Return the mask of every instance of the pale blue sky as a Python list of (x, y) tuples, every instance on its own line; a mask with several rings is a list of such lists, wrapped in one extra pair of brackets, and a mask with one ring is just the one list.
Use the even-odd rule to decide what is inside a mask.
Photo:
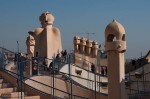
[[(95, 33), (95, 35), (90, 35), (90, 38), (96, 40), (103, 45), (104, 43), (104, 31), (106, 26), (114, 19), (115, 19), (123, 25), (126, 31), (127, 48), (126, 55), (127, 58), (136, 58), (140, 57), (141, 51), (144, 56), (150, 48), (150, 35), (149, 31), (150, 27), (150, 0), (0, 0), (0, 45), (12, 50), (16, 51), (17, 47), (16, 41), (19, 41), (20, 45), (20, 51), (26, 51), (26, 47), (25, 43), (27, 35), (28, 35), (27, 31), (33, 30), (38, 27), (40, 27), (39, 17), (43, 12), (48, 11), (52, 13), (55, 17), (54, 26), (59, 28), (61, 32), (62, 38), (63, 48), (68, 50), (72, 48), (73, 36), (77, 33)], [(78, 34), (81, 36), (87, 37), (87, 34)]]

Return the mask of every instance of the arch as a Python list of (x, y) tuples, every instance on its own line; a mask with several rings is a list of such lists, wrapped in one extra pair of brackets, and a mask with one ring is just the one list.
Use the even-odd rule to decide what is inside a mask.
[(125, 40), (125, 34), (123, 34), (122, 39), (124, 42)]
[(115, 35), (113, 34), (109, 34), (107, 37), (107, 41), (110, 42), (116, 41), (117, 39)]

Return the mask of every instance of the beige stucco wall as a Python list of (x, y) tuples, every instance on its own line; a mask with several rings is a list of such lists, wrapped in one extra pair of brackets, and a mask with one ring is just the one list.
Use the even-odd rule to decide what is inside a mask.
[[(41, 99), (51, 99), (51, 96), (47, 94), (45, 94), (39, 91), (34, 89), (27, 85), (23, 83), (22, 82), (22, 87), (23, 89), (22, 90), (26, 92), (28, 96), (40, 96)], [(8, 82), (13, 86), (16, 87), (18, 86), (17, 83), (17, 79), (8, 73), (1, 71), (0, 70), (0, 75)], [(19, 86), (18, 91), (19, 90), (21, 90)], [(21, 84), (20, 81), (19, 84)]]
[[(72, 79), (82, 85), (90, 89), (95, 90), (95, 82), (94, 84), (95, 79), (94, 78), (94, 74), (91, 72), (89, 72), (81, 68), (77, 67), (73, 65), (69, 66), (71, 67), (71, 75), (75, 75), (70, 77), (72, 78), (70, 79)], [(98, 85), (100, 84), (96, 84), (96, 90), (99, 92), (107, 94), (108, 92), (108, 88), (106, 87), (107, 88), (101, 87)], [(108, 82), (108, 81), (107, 77), (101, 76), (96, 75), (96, 82)], [(69, 72), (68, 67), (69, 69), (68, 64), (64, 65), (66, 66), (62, 66), (64, 67), (60, 69), (60, 71), (68, 74)], [(82, 71), (81, 75), (78, 75), (76, 72), (77, 70)], [(87, 81), (89, 80), (93, 80), (91, 81)], [(84, 78), (86, 79), (81, 79)], [(88, 80), (86, 80), (87, 78)], [(76, 76), (78, 77), (75, 77)]]
[[(52, 94), (53, 91), (52, 88), (51, 88), (47, 86), (41, 85), (43, 84), (37, 83), (35, 82), (30, 80), (26, 80), (25, 83), (33, 87), (46, 93)], [(35, 80), (50, 86), (53, 86), (53, 82), (51, 81), (54, 80), (50, 77), (46, 76), (34, 76), (36, 77), (32, 77), (31, 79)], [(61, 90), (65, 91), (68, 89), (65, 87), (65, 83), (63, 82), (61, 81), (63, 80), (54, 79), (55, 83), (54, 84), (56, 88), (60, 88)], [(55, 94), (54, 92), (55, 96), (61, 97), (59, 96), (63, 97), (61, 96), (65, 97), (68, 97), (68, 95), (59, 91), (57, 92), (55, 90)], [(56, 82), (59, 82), (59, 84), (56, 84)], [(59, 95), (58, 93), (59, 92)]]
[[(86, 69), (91, 66), (91, 63), (97, 64), (97, 57), (93, 58), (80, 53), (76, 53), (74, 54), (75, 56), (74, 55), (75, 60), (75, 64), (76, 64)], [(99, 62), (100, 66), (108, 66), (107, 62), (107, 58), (102, 59), (104, 58), (100, 58)]]
[[(76, 85), (72, 85), (72, 94), (81, 96), (86, 97), (92, 99), (94, 98), (94, 91), (89, 90)], [(56, 89), (57, 88), (66, 92), (70, 92), (71, 88), (70, 83), (68, 82), (66, 82), (62, 80), (58, 79), (54, 79), (54, 84)], [(37, 89), (39, 89), (47, 93), (51, 93), (50, 94), (52, 93), (52, 89), (48, 87), (44, 87), (44, 85), (39, 84), (30, 80), (26, 80), (26, 83), (31, 86)], [(52, 83), (52, 77), (48, 76), (36, 76), (31, 78), (37, 81), (39, 81), (50, 86), (54, 85)], [(68, 98), (67, 97), (69, 98), (67, 94), (61, 93), (63, 92), (57, 91), (55, 90), (54, 94), (57, 96), (64, 98)], [(101, 97), (103, 99), (107, 99), (107, 97), (108, 96), (97, 93), (96, 96), (97, 94), (97, 99)], [(78, 99), (80, 98), (76, 98), (74, 99)]]

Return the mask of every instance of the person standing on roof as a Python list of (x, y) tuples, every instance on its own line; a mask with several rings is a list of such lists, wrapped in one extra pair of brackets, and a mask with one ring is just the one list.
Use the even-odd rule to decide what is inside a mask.
[(92, 62), (91, 67), (92, 74), (93, 73), (95, 73), (95, 66)]

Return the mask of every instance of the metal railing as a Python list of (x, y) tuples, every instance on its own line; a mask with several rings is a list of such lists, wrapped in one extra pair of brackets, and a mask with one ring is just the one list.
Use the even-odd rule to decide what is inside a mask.
[[(23, 88), (23, 84), (27, 84), (25, 82), (26, 80), (30, 80), (39, 84), (43, 86), (45, 86), (54, 90), (54, 91), (58, 91), (65, 94), (70, 95), (68, 96), (72, 97), (72, 99), (74, 98), (87, 99), (88, 99), (88, 98), (76, 95), (69, 96), (71, 95), (69, 92), (66, 92), (62, 90), (56, 88), (52, 86), (50, 86), (46, 84), (40, 82), (32, 79), (21, 74), (19, 74), (9, 71), (4, 68), (0, 67), (0, 70), (7, 73), (11, 74), (11, 75), (18, 81), (16, 82), (20, 84), (16, 84), (20, 86), (16, 86), (21, 90), (19, 91), (24, 92), (27, 90), (22, 90), (26, 88)], [(43, 92), (40, 90), (37, 91), (39, 91), (45, 94), (51, 95), (49, 96), (51, 97), (55, 97), (55, 98), (58, 96), (53, 96), (53, 94), (48, 94), (50, 93)], [(27, 85), (36, 90), (38, 89), (36, 89), (33, 87), (29, 85)], [(22, 93), (21, 95), (21, 99), (23, 98)]]
[[(17, 60), (16, 64), (17, 70), (16, 74), (13, 72), (6, 70), (4, 64), (3, 65), (4, 61), (5, 60), (1, 60), (0, 63), (2, 63), (1, 67), (4, 68), (0, 70), (7, 71), (7, 73), (13, 74), (13, 75), (20, 83), (20, 84), (19, 88), (23, 89), (23, 85), (25, 84), (25, 80), (30, 80), (34, 82), (38, 83), (44, 86), (52, 89), (52, 94), (49, 94), (52, 98), (56, 97), (54, 93), (56, 92), (54, 91), (59, 91), (68, 95), (69, 95), (70, 99), (77, 98), (87, 99), (87, 97), (84, 97), (76, 95), (72, 93), (73, 91), (72, 87), (73, 85), (77, 85), (90, 91), (95, 92), (95, 97), (97, 93), (102, 93), (100, 89), (101, 88), (104, 86), (100, 86), (104, 83), (108, 83), (106, 82), (101, 82), (100, 78), (102, 77), (106, 77), (107, 79), (107, 75), (102, 75), (98, 73), (94, 73), (93, 72), (94, 78), (94, 80), (89, 79), (78, 76), (73, 75), (71, 72), (70, 68), (72, 65), (78, 68), (85, 70), (87, 72), (92, 73), (90, 70), (85, 69), (80, 66), (73, 64), (74, 57), (73, 55), (75, 54), (71, 53), (65, 57), (58, 60), (56, 59), (51, 59), (45, 58), (48, 60), (52, 62), (54, 62), (53, 63), (52, 67), (48, 67), (49, 65), (49, 64), (47, 65), (43, 64), (43, 61), (46, 59), (43, 57), (34, 57), (31, 59), (27, 59), (23, 57), (17, 56), (18, 59)], [(33, 62), (33, 60), (37, 60), (37, 66), (38, 72), (34, 76), (45, 75), (49, 76), (53, 78), (52, 81), (53, 82), (51, 86), (45, 84), (38, 81), (36, 81), (32, 79), (29, 78), (33, 76), (27, 77), (24, 73), (25, 71), (25, 67), (26, 67), (28, 62)], [(70, 91), (71, 90), (70, 92), (66, 92), (62, 90), (55, 88), (55, 84), (54, 86), (55, 80), (53, 79), (57, 78), (58, 79), (62, 79), (56, 76), (57, 75), (63, 75), (68, 79), (64, 81), (71, 83)], [(87, 82), (87, 83), (91, 83), (92, 89), (87, 87), (88, 86), (84, 86), (81, 84), (72, 79), (73, 77), (76, 78), (80, 79)], [(65, 73), (58, 71), (66, 64), (68, 64), (69, 68), (69, 73)], [(36, 89), (29, 85), (27, 85), (34, 89)], [(5, 49), (3, 49), (3, 52), (5, 52)], [(84, 59), (83, 59), (83, 61), (88, 61)], [(108, 94), (103, 93), (106, 95)], [(95, 87), (99, 86), (98, 87), (98, 88)], [(88, 62), (90, 63), (89, 60)], [(35, 65), (34, 63), (33, 65)], [(64, 80), (63, 78), (62, 80)], [(37, 88), (36, 90), (38, 90)], [(39, 91), (41, 91), (40, 89)], [(43, 93), (45, 93), (44, 91)], [(47, 92), (46, 94), (48, 94)]]
[[(98, 90), (95, 92), (99, 92), (102, 93), (100, 89), (101, 86), (100, 85), (104, 83), (108, 83), (106, 82), (101, 82), (100, 79), (102, 77), (106, 77), (107, 79), (107, 76), (96, 73), (92, 73), (92, 72), (83, 68), (81, 68), (81, 67), (71, 63), (70, 62), (71, 66), (74, 66), (81, 69), (85, 70), (85, 71), (90, 73), (96, 76), (96, 81), (94, 80), (92, 80), (78, 76), (72, 74), (70, 68), (69, 71), (71, 72), (67, 73), (61, 72), (58, 70), (64, 66), (64, 64), (69, 64), (68, 60), (67, 62), (61, 62), (60, 61), (59, 66), (56, 66), (57, 67), (59, 68), (55, 68), (55, 66), (56, 65), (57, 65), (59, 64), (56, 64), (54, 64), (52, 68), (48, 68), (49, 69), (44, 71), (46, 72), (42, 72), (44, 68), (46, 68), (48, 67), (42, 64), (41, 63), (43, 62), (39, 62), (38, 68), (39, 70), (38, 69), (39, 73), (36, 75), (42, 75), (53, 76), (53, 74), (58, 75), (56, 74), (60, 75), (64, 75), (67, 79), (68, 78), (71, 83), (72, 81), (72, 83), (80, 86), (93, 91), (94, 90), (95, 90), (93, 86), (95, 84), (95, 82), (98, 87), (96, 90)], [(90, 88), (89, 88), (86, 86), (84, 86), (78, 82), (75, 81), (71, 78), (77, 78), (87, 82), (87, 83), (91, 83), (92, 89)], [(38, 60), (40, 61), (41, 60), (41, 61), (44, 59), (40, 57)], [(55, 59), (55, 61), (53, 60), (54, 62), (55, 63), (55, 62), (58, 63)], [(48, 60), (52, 60), (53, 59), (48, 59)], [(37, 58), (38, 57), (34, 58), (37, 59)]]
[[(23, 74), (24, 70), (24, 65), (25, 67), (26, 62), (29, 62), (33, 60), (33, 59), (31, 60), (32, 59), (28, 59), (24, 61), (21, 61), (23, 60), (17, 61), (17, 70), (16, 74), (15, 72), (13, 72), (6, 70), (4, 64), (1, 64), (0, 69), (0, 70), (13, 76), (17, 81), (17, 83), (20, 82), (18, 83), (20, 84), (16, 84), (20, 86), (16, 86), (21, 90), (21, 99), (24, 97), (22, 97), (22, 93), (23, 91), (25, 92), (26, 90), (22, 90), (26, 88), (23, 88), (23, 85), (27, 83), (25, 83), (26, 80), (30, 80), (34, 82), (38, 83), (42, 85), (50, 88), (54, 90), (52, 91), (58, 91), (59, 91), (65, 94), (69, 95), (70, 99), (76, 99), (76, 98), (80, 99), (78, 98), (83, 99), (88, 99), (87, 97), (83, 97), (78, 95), (71, 94), (73, 93), (66, 92), (62, 90), (58, 89), (53, 86), (50, 86), (35, 80), (31, 79), (28, 77), (27, 77)], [(57, 78), (53, 75), (58, 71), (53, 68), (52, 69), (53, 69), (53, 72), (51, 76), (54, 78), (52, 79)], [(38, 62), (38, 66), (45, 67), (42, 65), (40, 65), (40, 61), (43, 60), (41, 57), (39, 58), (34, 58), (37, 59), (38, 59), (39, 63)], [(53, 93), (53, 94), (49, 94), (50, 95), (52, 96), (49, 96), (55, 98), (58, 96), (55, 96), (54, 97), (54, 92)], [(3, 59), (2, 61), (1, 59), (0, 63), (4, 63)], [(31, 87), (36, 90), (34, 87), (30, 86)], [(70, 79), (68, 80), (71, 82), (72, 82)], [(41, 91), (42, 90), (38, 90), (38, 91), (42, 92)], [(45, 93), (46, 92), (43, 92), (41, 93)], [(47, 94), (49, 93), (47, 93), (45, 94)]]
[(150, 63), (149, 63), (146, 65), (141, 66), (141, 68), (138, 68), (138, 70), (127, 73), (129, 74), (125, 77), (127, 78), (127, 82), (129, 83), (128, 88), (125, 88), (129, 91), (128, 92), (129, 99), (136, 99), (134, 98), (139, 99), (143, 99), (145, 97), (150, 97), (150, 86), (149, 88), (150, 84), (150, 82), (149, 75), (150, 77), (150, 72), (145, 72), (144, 69), (145, 71), (145, 66), (148, 66)]

